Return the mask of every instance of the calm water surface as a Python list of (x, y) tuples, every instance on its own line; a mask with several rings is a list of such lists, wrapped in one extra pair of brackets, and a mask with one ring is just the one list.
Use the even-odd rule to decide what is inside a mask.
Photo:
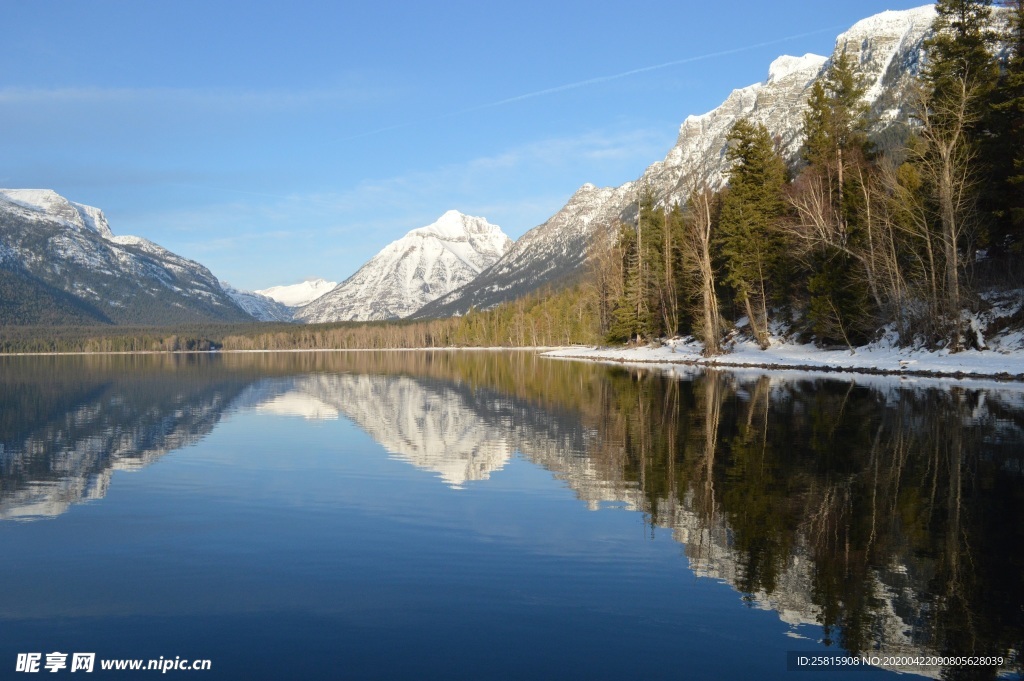
[[(1019, 678), (1024, 640), (1024, 391), (1019, 387), (928, 387), (886, 379), (841, 380), (787, 373), (665, 371), (562, 362), (524, 354), (476, 352), (0, 358), (0, 678), (33, 678), (15, 671), (18, 654), (92, 652), (100, 659), (210, 659), (211, 671), (170, 672), (167, 677), (223, 679), (612, 679), (851, 678), (848, 671), (788, 671), (787, 652), (838, 652), (882, 656), (1004, 656), (1004, 667), (902, 669), (937, 678)], [(86, 678), (157, 678), (160, 672), (100, 672)]]

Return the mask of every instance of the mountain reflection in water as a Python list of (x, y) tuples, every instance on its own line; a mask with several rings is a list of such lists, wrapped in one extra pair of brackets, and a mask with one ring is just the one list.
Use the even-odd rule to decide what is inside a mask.
[[(254, 410), (270, 417), (352, 420), (395, 458), (434, 474), (452, 488), (483, 484), (517, 455), (551, 472), (593, 510), (609, 504), (641, 512), (651, 531), (666, 527), (684, 548), (690, 571), (731, 584), (748, 606), (775, 611), (796, 636), (813, 636), (852, 653), (1015, 656), (1024, 647), (1024, 393), (1018, 388), (918, 387), (883, 378), (845, 379), (778, 373), (636, 369), (547, 360), (528, 353), (450, 352), (288, 353), (284, 354), (0, 358), (0, 520), (21, 520), (60, 516), (74, 503), (105, 497), (113, 471), (138, 469), (208, 435), (232, 412)], [(996, 669), (946, 669), (948, 676), (993, 677)], [(1021, 671), (1018, 659), (1003, 669)]]

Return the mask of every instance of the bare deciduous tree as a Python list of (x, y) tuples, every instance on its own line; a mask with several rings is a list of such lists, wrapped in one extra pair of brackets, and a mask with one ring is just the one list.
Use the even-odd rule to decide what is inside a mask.
[(704, 346), (704, 356), (714, 356), (723, 353), (722, 340), (723, 326), (716, 289), (716, 280), (712, 256), (715, 193), (703, 185), (691, 191), (684, 227), (682, 242), (684, 271), (689, 275), (689, 286), (700, 307), (694, 316), (696, 329)]

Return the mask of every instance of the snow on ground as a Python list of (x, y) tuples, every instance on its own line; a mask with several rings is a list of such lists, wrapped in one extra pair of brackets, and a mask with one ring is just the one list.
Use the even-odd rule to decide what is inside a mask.
[(761, 350), (753, 341), (739, 341), (733, 345), (730, 352), (716, 357), (702, 357), (702, 344), (691, 338), (669, 340), (658, 346), (604, 348), (578, 346), (551, 351), (545, 354), (550, 357), (636, 363), (679, 364), (710, 366), (848, 372), (913, 376), (937, 376), (963, 378), (986, 377), (1024, 382), (1024, 348), (1004, 352), (971, 350), (954, 353), (944, 350), (935, 351), (896, 347), (890, 343), (882, 342), (850, 350), (826, 350), (810, 345), (775, 340), (767, 350)]

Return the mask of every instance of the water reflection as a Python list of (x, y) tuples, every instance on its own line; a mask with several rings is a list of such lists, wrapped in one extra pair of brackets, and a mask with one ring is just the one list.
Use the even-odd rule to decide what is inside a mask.
[(308, 375), (297, 380), (292, 390), (267, 404), (287, 399), (306, 404), (322, 405), (336, 414), (340, 412), (367, 432), (390, 454), (419, 468), (437, 473), (450, 487), (460, 488), (468, 481), (485, 480), (509, 460), (512, 452), (507, 437), (506, 412), (499, 400), (477, 405), (471, 394), (457, 386), (418, 380), (405, 376), (373, 374)]
[(60, 515), (75, 503), (105, 497), (113, 472), (138, 470), (170, 452), (195, 442), (213, 429), (227, 406), (253, 379), (214, 369), (194, 357), (112, 357), (46, 358), (4, 358), (0, 367), (0, 519), (30, 519)]
[[(517, 452), (565, 482), (591, 509), (610, 504), (643, 512), (652, 532), (664, 527), (682, 544), (694, 574), (730, 583), (748, 606), (777, 612), (795, 637), (810, 637), (858, 654), (1012, 655), (1024, 645), (1024, 403), (1019, 389), (915, 388), (887, 379), (843, 381), (789, 374), (702, 372), (679, 378), (662, 372), (549, 361), (525, 353), (370, 353), (122, 358), (4, 358), (0, 367), (0, 518), (17, 519), (61, 514), (73, 503), (104, 496), (113, 471), (137, 468), (207, 435), (228, 412), (253, 409), (271, 416), (352, 420), (394, 457), (435, 474), (451, 488), (483, 483)], [(993, 668), (945, 669), (947, 678), (992, 678)]]

